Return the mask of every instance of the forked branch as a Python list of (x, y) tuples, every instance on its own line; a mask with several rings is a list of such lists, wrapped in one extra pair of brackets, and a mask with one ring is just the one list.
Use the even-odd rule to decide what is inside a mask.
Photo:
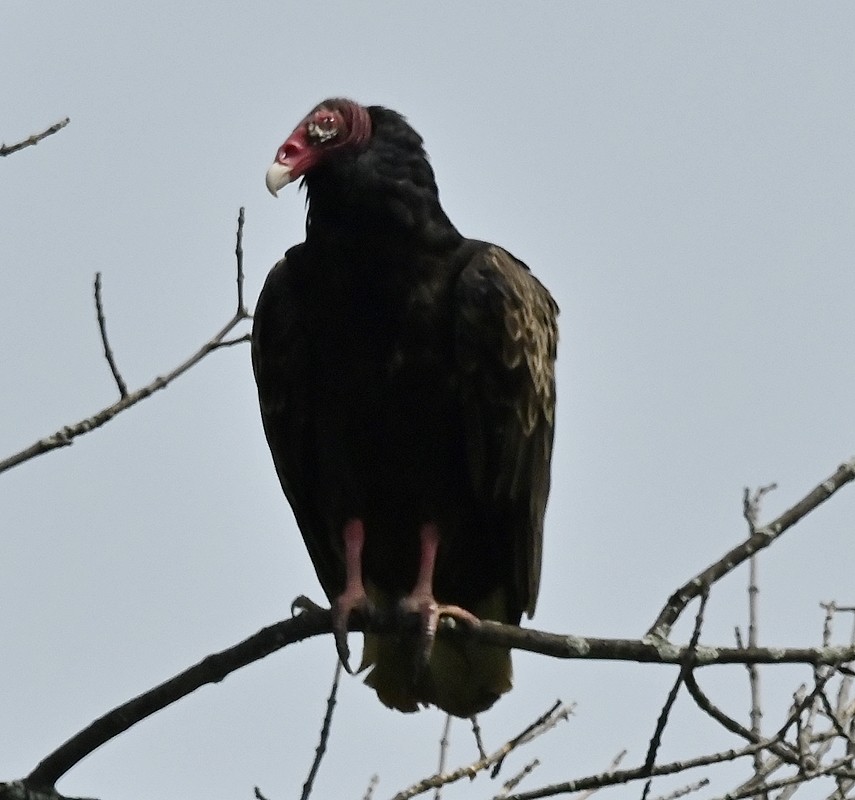
[(67, 425), (50, 435), (43, 438), (26, 448), (0, 461), (0, 473), (38, 456), (72, 444), (77, 437), (101, 427), (119, 414), (167, 386), (197, 364), (210, 353), (220, 348), (248, 340), (248, 335), (231, 340), (226, 338), (242, 321), (251, 317), (243, 302), (243, 273), (241, 244), (243, 233), (244, 215), (241, 207), (238, 221), (236, 253), (237, 257), (238, 308), (231, 319), (190, 357), (164, 376), (159, 376), (141, 388), (129, 393), (120, 376), (107, 341), (100, 298), (100, 280), (96, 277), (96, 309), (107, 359), (121, 395), (119, 400), (88, 417), (73, 424)]
[(815, 487), (811, 492), (769, 524), (756, 529), (748, 539), (728, 552), (717, 561), (695, 576), (673, 593), (648, 632), (648, 636), (667, 641), (673, 625), (690, 601), (697, 597), (751, 556), (774, 542), (786, 531), (828, 499), (842, 487), (855, 479), (855, 457), (843, 464), (828, 478)]

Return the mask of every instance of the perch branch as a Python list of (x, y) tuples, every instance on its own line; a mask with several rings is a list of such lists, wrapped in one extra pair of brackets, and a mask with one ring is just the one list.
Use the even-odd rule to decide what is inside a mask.
[(58, 132), (69, 124), (71, 118), (66, 118), (50, 126), (44, 130), (29, 137), (17, 143), (10, 145), (0, 144), (0, 157), (4, 157), (30, 146), (34, 146), (44, 139)]
[[(294, 602), (305, 609), (298, 615), (268, 627), (237, 645), (208, 657), (176, 676), (103, 715), (43, 759), (25, 780), (25, 784), (36, 789), (52, 788), (59, 779), (83, 758), (108, 741), (147, 717), (206, 684), (219, 682), (232, 672), (290, 644), (333, 631), (330, 612), (308, 602)], [(691, 665), (694, 670), (709, 665), (758, 663), (773, 664), (796, 663), (833, 666), (844, 675), (853, 674), (844, 664), (855, 660), (855, 645), (811, 648), (789, 648), (678, 646), (656, 636), (645, 636), (642, 640), (608, 639), (549, 633), (486, 621), (477, 626), (455, 626), (451, 620), (443, 620), (438, 631), (439, 636), (468, 638), (474, 642), (524, 650), (558, 658)], [(855, 462), (849, 462), (783, 516), (790, 527), (855, 476)], [(381, 635), (401, 631), (401, 621), (379, 618), (367, 620), (353, 618), (349, 629), (356, 631), (373, 630)], [(609, 774), (642, 777), (669, 774), (678, 768), (673, 765), (644, 770), (646, 766)], [(566, 791), (577, 791), (614, 784), (591, 781)], [(728, 758), (756, 752), (756, 744)], [(783, 732), (763, 746), (780, 744)], [(699, 766), (716, 762), (703, 760), (692, 765)], [(692, 679), (691, 671), (684, 679), (688, 686)], [(748, 730), (748, 739), (755, 736)]]
[[(209, 656), (178, 675), (100, 717), (43, 760), (27, 778), (28, 783), (36, 787), (50, 786), (82, 759), (98, 747), (152, 714), (207, 684), (220, 682), (229, 674), (286, 646), (315, 636), (332, 633), (330, 611), (320, 609), (306, 611), (270, 626), (231, 648)], [(441, 625), (437, 635), (470, 637), (473, 641), (525, 650), (549, 656), (568, 659), (627, 661), (681, 665), (690, 659), (696, 668), (722, 664), (743, 664), (750, 660), (771, 664), (800, 663), (813, 665), (838, 664), (855, 659), (855, 646), (808, 648), (744, 648), (684, 647), (647, 641), (579, 637), (543, 632), (487, 621), (474, 628), (453, 627), (447, 619)], [(400, 625), (390, 621), (372, 622), (371, 629), (382, 634), (400, 631)], [(350, 630), (364, 631), (367, 627), (359, 620), (353, 619)], [(668, 774), (653, 770), (652, 775)]]

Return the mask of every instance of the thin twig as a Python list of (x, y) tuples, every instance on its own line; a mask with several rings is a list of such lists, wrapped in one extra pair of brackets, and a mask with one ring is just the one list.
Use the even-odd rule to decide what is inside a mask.
[(511, 739), (486, 758), (483, 758), (445, 774), (437, 774), (427, 777), (395, 795), (393, 800), (407, 800), (435, 788), (453, 783), (463, 778), (471, 779), (481, 772), (493, 766), (492, 774), (495, 778), (496, 769), (510, 752), (549, 731), (559, 722), (567, 719), (572, 712), (572, 706), (563, 706), (559, 701), (517, 736)]
[(666, 795), (662, 795), (653, 800), (677, 800), (703, 788), (709, 785), (710, 781), (707, 777), (673, 791)]
[[(443, 732), (440, 741), (439, 753), (437, 773), (442, 775), (445, 771), (449, 742), (449, 736), (452, 718), (450, 714), (446, 714), (446, 718), (444, 723)], [(434, 800), (441, 800), (441, 787), (437, 786), (434, 795)]]
[[(78, 422), (64, 427), (24, 449), (0, 461), (0, 473), (34, 458), (59, 448), (71, 445), (76, 438), (102, 426), (119, 414), (164, 388), (197, 364), (210, 353), (222, 346), (228, 334), (242, 321), (250, 317), (244, 310), (237, 313), (195, 353), (165, 376), (158, 377), (145, 386), (120, 398), (117, 402)], [(238, 286), (242, 288), (243, 276), (239, 270)]]
[[(613, 759), (608, 770), (607, 769), (606, 774), (615, 771), (628, 753), (629, 752), (625, 749), (617, 754)], [(598, 791), (600, 787), (593, 787), (579, 794), (576, 800), (587, 800)]]
[(379, 776), (375, 774), (371, 776), (365, 793), (363, 796), (363, 800), (372, 800), (374, 792), (379, 782)]
[[(650, 740), (648, 749), (644, 764), (650, 772), (653, 768), (670, 712), (675, 702), (681, 687), (692, 670), (693, 666), (693, 655), (696, 651), (703, 623), (704, 613), (709, 595), (708, 592), (704, 592), (701, 597), (692, 635), (687, 651), (687, 659), (681, 666), (676, 680), (668, 695), (658, 718), (654, 732)], [(642, 800), (647, 800), (653, 782), (648, 778), (642, 793)]]
[(303, 787), (300, 800), (305, 800), (309, 797), (321, 762), (325, 754), (331, 726), (333, 714), (336, 703), (336, 698), (340, 680), (342, 665), (340, 660), (336, 658), (336, 666), (333, 681), (326, 705), (326, 710), (314, 759)]
[(118, 369), (111, 346), (108, 339), (106, 328), (106, 322), (103, 310), (101, 290), (102, 286), (101, 279), (101, 272), (96, 272), (94, 284), (94, 294), (96, 310), (96, 315), (105, 356), (119, 391), (121, 398), (126, 398), (128, 394), (127, 386)]
[(801, 500), (768, 525), (758, 528), (752, 536), (728, 552), (717, 561), (695, 576), (673, 593), (650, 628), (647, 635), (660, 640), (668, 640), (672, 626), (690, 601), (699, 595), (705, 588), (709, 588), (756, 552), (768, 546), (805, 516), (827, 500), (843, 486), (855, 479), (855, 458), (840, 466), (835, 473), (817, 486)]
[(480, 758), (486, 758), (487, 756), (483, 742), (482, 733), (478, 720), (477, 715), (473, 715), (470, 719), (472, 732), (475, 739), (476, 745)]
[(51, 135), (55, 134), (69, 124), (71, 118), (66, 118), (54, 124), (42, 131), (12, 145), (0, 144), (0, 157), (4, 157), (27, 147), (36, 145), (42, 140)]
[[(685, 678), (686, 687), (698, 707), (728, 730), (750, 742), (757, 743), (763, 740), (738, 722), (727, 715), (713, 703), (700, 688), (693, 673), (689, 673)], [(768, 748), (788, 763), (797, 763), (798, 759), (796, 754), (781, 743), (782, 742), (786, 728), (771, 739)]]
[(236, 258), (237, 270), (236, 283), (237, 281), (237, 303), (236, 316), (243, 318), (247, 318), (250, 316), (244, 301), (244, 282), (243, 259), (243, 250), (242, 245), (245, 216), (245, 207), (240, 207), (239, 211), (236, 238), (235, 254)]
[(216, 343), (211, 347), (211, 351), (223, 348), (230, 347), (237, 345), (251, 342), (251, 333), (247, 333), (243, 335), (232, 339), (225, 339)]
[(519, 734), (496, 752), (502, 754), (495, 761), (491, 774), (491, 778), (497, 777), (507, 755), (520, 745), (530, 741), (551, 729), (560, 721), (565, 721), (573, 711), (575, 704), (563, 705), (559, 699), (551, 707)]
[[(757, 578), (757, 562), (756, 553), (749, 558), (749, 575), (748, 596), (749, 602), (748, 647), (753, 648), (758, 646), (758, 620), (759, 586)], [(750, 537), (756, 534), (762, 501), (765, 495), (777, 488), (777, 484), (773, 483), (757, 488), (753, 493), (746, 487), (743, 494), (743, 515), (748, 525)], [(747, 663), (751, 704), (750, 715), (750, 727), (758, 741), (762, 735), (762, 713), (759, 670), (756, 664)], [(763, 755), (758, 752), (754, 758), (755, 771), (758, 775), (763, 767)]]
[(540, 765), (539, 759), (535, 758), (523, 767), (519, 772), (504, 783), (502, 788), (499, 793), (494, 796), (493, 800), (504, 800), (508, 795), (512, 791), (530, 774)]
[(765, 793), (797, 784), (801, 786), (814, 779), (829, 775), (833, 775), (839, 771), (844, 770), (849, 766), (849, 758), (841, 758), (823, 767), (809, 773), (798, 773), (777, 781), (766, 783), (758, 787), (751, 787), (722, 795), (714, 800), (743, 800), (759, 792)]

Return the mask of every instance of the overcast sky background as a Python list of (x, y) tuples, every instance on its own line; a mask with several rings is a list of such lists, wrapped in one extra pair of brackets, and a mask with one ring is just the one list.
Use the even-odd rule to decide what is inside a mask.
[[(743, 538), (742, 488), (778, 481), (763, 510), (767, 519), (795, 501), (855, 452), (853, 333), (855, 301), (855, 6), (849, 3), (256, 3), (6, 3), (0, 31), (0, 139), (11, 144), (68, 115), (72, 123), (55, 137), (0, 161), (1, 456), (111, 404), (117, 393), (101, 352), (91, 295), (94, 272), (102, 271), (108, 328), (119, 365), (132, 390), (173, 368), (211, 336), (234, 311), (234, 227), (239, 206), (246, 205), (246, 294), (253, 305), (268, 269), (303, 234), (304, 198), (293, 185), (272, 200), (263, 176), (277, 148), (312, 105), (333, 94), (401, 110), (426, 140), (447, 212), (464, 234), (497, 242), (527, 262), (562, 305), (558, 425), (537, 629), (602, 636), (641, 637), (673, 589)], [(54, 747), (106, 710), (285, 616), (294, 595), (323, 597), (273, 470), (260, 425), (247, 345), (215, 353), (177, 383), (74, 444), (0, 476), (0, 781), (21, 777)], [(104, 798), (249, 798), (256, 783), (273, 800), (297, 797), (312, 757), (334, 664), (333, 640), (322, 637), (278, 652), (157, 714), (91, 755), (58, 784), (65, 794)], [(625, 766), (641, 763), (675, 670), (644, 665), (565, 662), (516, 653), (516, 689), (480, 720), (489, 750), (519, 731), (558, 697), (579, 703), (573, 720), (508, 761), (502, 779), (537, 755), (543, 763), (523, 789), (604, 770), (618, 750), (630, 749)], [(822, 599), (853, 604), (853, 489), (846, 489), (762, 555), (761, 644), (807, 646), (820, 642)], [(346, 679), (315, 797), (360, 798), (375, 771), (382, 799), (434, 770), (443, 717), (435, 710), (407, 716), (386, 710), (357, 679)], [(738, 742), (681, 701), (663, 740), (661, 762), (734, 746)], [(726, 645), (746, 619), (745, 568), (722, 582), (712, 594), (702, 641)], [(702, 672), (702, 685), (730, 713), (748, 723), (746, 670), (733, 666)], [(807, 668), (764, 669), (765, 730), (777, 729)], [(452, 765), (476, 756), (467, 724), (454, 725)], [(445, 798), (487, 798), (500, 788), (484, 780), (447, 789)], [(654, 794), (716, 772), (656, 781)], [(731, 771), (730, 786), (751, 769), (747, 761)], [(674, 635), (688, 640), (691, 612)]]

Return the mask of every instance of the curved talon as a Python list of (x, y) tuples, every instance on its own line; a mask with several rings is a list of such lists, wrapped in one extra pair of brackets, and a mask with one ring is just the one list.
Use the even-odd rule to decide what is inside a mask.
[(408, 614), (418, 614), (419, 620), (415, 653), (415, 676), (416, 680), (429, 663), (440, 619), (444, 617), (470, 625), (475, 626), (480, 624), (479, 618), (464, 608), (454, 605), (439, 604), (431, 594), (419, 594), (413, 593), (401, 599), (398, 606), (399, 613)]
[(326, 610), (325, 608), (319, 605), (306, 596), (304, 595), (299, 595), (291, 602), (291, 612), (293, 618), (299, 613), (308, 612), (322, 612)]
[(354, 674), (349, 664), (350, 651), (347, 640), (348, 630), (348, 624), (351, 614), (357, 610), (363, 617), (367, 621), (374, 612), (374, 607), (370, 599), (364, 592), (360, 593), (355, 592), (351, 593), (345, 592), (335, 600), (331, 608), (333, 633), (337, 652), (342, 665), (349, 674)]

